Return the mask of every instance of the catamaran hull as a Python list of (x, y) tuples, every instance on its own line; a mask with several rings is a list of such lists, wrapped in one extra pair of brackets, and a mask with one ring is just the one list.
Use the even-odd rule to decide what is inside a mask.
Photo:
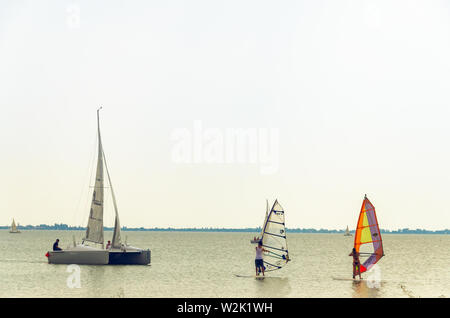
[(150, 264), (151, 258), (151, 253), (149, 249), (145, 250), (135, 251), (109, 251), (109, 264), (114, 265), (146, 265)]
[(68, 264), (91, 265), (105, 265), (109, 263), (109, 255), (108, 251), (104, 250), (98, 250), (94, 251), (52, 251), (48, 252), (48, 264)]

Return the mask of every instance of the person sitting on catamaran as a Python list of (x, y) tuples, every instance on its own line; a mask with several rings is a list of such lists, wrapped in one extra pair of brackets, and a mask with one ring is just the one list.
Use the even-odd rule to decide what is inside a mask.
[(58, 243), (59, 245), (59, 239), (56, 239), (55, 243), (53, 245), (53, 251), (60, 251), (63, 249), (59, 248)]
[(355, 279), (355, 276), (358, 275), (361, 280), (361, 267), (359, 259), (360, 253), (357, 252), (355, 247), (354, 249), (353, 247), (351, 254), (350, 252), (349, 256), (353, 256), (353, 279)]
[(111, 243), (109, 240), (106, 246), (106, 249), (110, 249), (111, 245)]
[(256, 276), (258, 276), (261, 271), (264, 277), (264, 267), (263, 256), (263, 252), (268, 252), (262, 246), (262, 241), (259, 241), (258, 244), (259, 245), (255, 248), (256, 250), (255, 264), (256, 270)]

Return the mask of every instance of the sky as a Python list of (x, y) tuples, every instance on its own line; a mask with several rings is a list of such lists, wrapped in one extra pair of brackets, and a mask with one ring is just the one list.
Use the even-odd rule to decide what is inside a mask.
[[(45, 224), (62, 223), (85, 226), (88, 218), (96, 156), (96, 110), (100, 107), (102, 141), (118, 205), (121, 225), (132, 227), (257, 227), (263, 224), (267, 198), (272, 205), (276, 198), (285, 210), (287, 228), (355, 228), (363, 198), (366, 193), (376, 209), (380, 227), (387, 229), (409, 228), (450, 229), (449, 117), (450, 113), (450, 3), (446, 1), (386, 0), (259, 1), (75, 1), (33, 1), (7, 0), (0, 3), (0, 224), (10, 224), (13, 218), (20, 224)], [(106, 200), (105, 226), (113, 225), (112, 203)]]

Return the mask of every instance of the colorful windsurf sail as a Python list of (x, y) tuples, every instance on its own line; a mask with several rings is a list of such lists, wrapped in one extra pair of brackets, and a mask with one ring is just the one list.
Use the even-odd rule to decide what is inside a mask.
[(382, 240), (376, 215), (375, 208), (365, 195), (361, 209), (357, 225), (355, 234), (354, 247), (359, 254), (360, 252), (360, 260), (362, 263), (360, 272), (362, 273), (368, 270), (381, 259), (384, 255)]
[(283, 209), (276, 199), (272, 208), (265, 220), (262, 230), (262, 246), (267, 252), (264, 253), (263, 262), (264, 260), (265, 271), (271, 271), (281, 269), (290, 260), (288, 251), (286, 234), (285, 223), (285, 214)]

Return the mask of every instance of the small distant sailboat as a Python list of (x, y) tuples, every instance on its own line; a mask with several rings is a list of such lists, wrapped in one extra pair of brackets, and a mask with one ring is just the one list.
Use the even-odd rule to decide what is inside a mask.
[(9, 233), (20, 233), (19, 229), (18, 231), (18, 225), (17, 227), (14, 219), (13, 219)]
[[(150, 249), (146, 250), (130, 246), (121, 242), (121, 236), (120, 225), (116, 201), (106, 161), (105, 155), (103, 151), (100, 132), (99, 114), (100, 108), (97, 112), (98, 136), (98, 149), (97, 168), (89, 218), (85, 237), (82, 243), (60, 251), (49, 251), (46, 255), (48, 258), (48, 263), (59, 264), (97, 264), (101, 265), (112, 264), (133, 264), (146, 265), (150, 263)], [(105, 167), (115, 212), (115, 220), (114, 229), (111, 246), (107, 249), (104, 248), (104, 235), (103, 220), (104, 198), (104, 167)]]
[(352, 235), (349, 230), (349, 227), (347, 226), (344, 236), (352, 236)]
[(362, 262), (360, 272), (362, 273), (371, 269), (384, 255), (382, 240), (380, 231), (376, 215), (375, 208), (365, 194), (358, 220), (355, 234), (354, 247), (359, 254), (360, 252), (360, 261)]
[(261, 239), (263, 248), (268, 251), (264, 253), (264, 260), (265, 272), (272, 271), (280, 269), (290, 261), (287, 242), (285, 223), (285, 214), (283, 209), (276, 199), (263, 224), (262, 235)]

